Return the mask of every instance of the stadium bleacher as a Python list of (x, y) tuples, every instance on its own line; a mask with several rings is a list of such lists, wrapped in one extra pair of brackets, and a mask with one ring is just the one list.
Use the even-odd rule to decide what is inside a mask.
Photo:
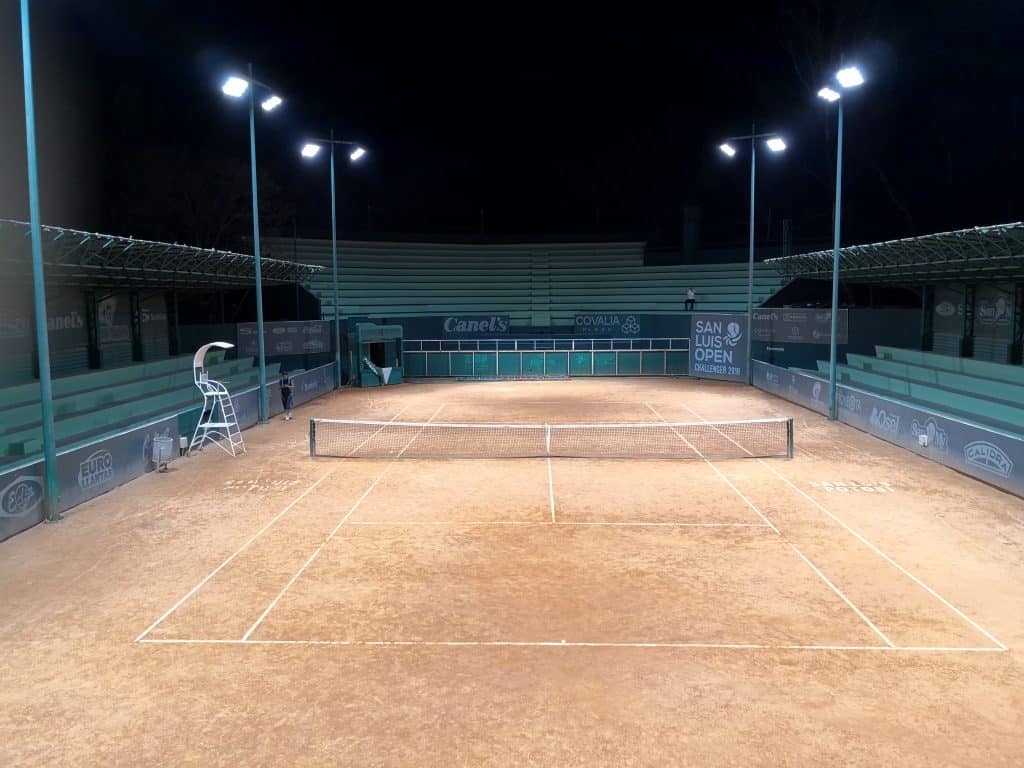
[[(151, 362), (100, 370), (53, 379), (56, 441), (61, 450), (145, 421), (196, 406), (191, 355), (182, 355)], [(38, 382), (0, 389), (0, 465), (20, 460), (41, 450), (41, 417)], [(207, 359), (211, 377), (227, 383), (236, 393), (258, 385), (258, 372), (251, 357), (225, 361), (222, 353), (211, 353)], [(268, 377), (276, 377), (278, 365), (268, 365)]]
[[(1014, 366), (895, 347), (876, 346), (876, 357), (848, 353), (846, 364), (837, 366), (838, 382), (965, 419), (983, 425), (1024, 436), (1024, 368)], [(828, 361), (818, 361), (818, 374), (828, 376)]]
[[(550, 245), (475, 245), (345, 242), (339, 244), (340, 299), (344, 316), (379, 318), (418, 317), (454, 314), (508, 314), (514, 327), (572, 327), (576, 314), (614, 312), (684, 314), (683, 301), (688, 287), (696, 289), (698, 311), (745, 311), (747, 302), (747, 267), (746, 263), (663, 266), (643, 266), (643, 243), (554, 244)], [(329, 240), (270, 239), (267, 254), (330, 267), (331, 258)], [(755, 265), (754, 302), (759, 305), (785, 283), (776, 271), (759, 264)], [(309, 286), (319, 299), (324, 317), (333, 317), (333, 282), (329, 268), (315, 276)]]

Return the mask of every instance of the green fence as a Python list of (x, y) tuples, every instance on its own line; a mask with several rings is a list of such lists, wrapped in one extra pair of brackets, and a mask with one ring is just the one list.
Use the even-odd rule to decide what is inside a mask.
[(407, 340), (403, 346), (403, 364), (406, 377), (485, 379), (502, 378), (558, 378), (596, 376), (687, 376), (689, 360), (689, 338), (650, 339), (589, 339)]

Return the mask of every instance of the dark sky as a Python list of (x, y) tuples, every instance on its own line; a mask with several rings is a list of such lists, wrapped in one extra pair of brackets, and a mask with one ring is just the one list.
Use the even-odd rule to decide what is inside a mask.
[[(391, 233), (479, 234), (498, 235), (638, 235), (666, 245), (679, 243), (684, 205), (700, 206), (703, 244), (739, 244), (746, 239), (749, 156), (745, 149), (730, 163), (714, 149), (723, 137), (747, 131), (752, 121), (783, 134), (792, 148), (782, 156), (759, 155), (757, 237), (766, 242), (780, 239), (782, 219), (791, 219), (798, 242), (829, 241), (834, 190), (835, 111), (813, 96), (842, 59), (860, 64), (870, 81), (848, 99), (843, 238), (846, 244), (1024, 219), (1024, 12), (1019, 2), (783, 3), (678, 5), (671, 11), (617, 3), (606, 12), (557, 10), (554, 3), (504, 13), (484, 3), (467, 12), (432, 4), (413, 11), (394, 4), (215, 2), (32, 0), (44, 222), (208, 245), (234, 245), (249, 225), (247, 117), (245, 106), (220, 95), (219, 81), (252, 59), (258, 78), (275, 86), (287, 102), (276, 114), (256, 117), (265, 230), (324, 236), (330, 232), (327, 165), (300, 161), (296, 151), (302, 138), (334, 128), (340, 136), (366, 142), (373, 152), (360, 167), (338, 166), (342, 236)], [(0, 10), (0, 89), (16, 108), (4, 112), (0, 137), (0, 217), (26, 216), (18, 9), (12, 1)]]

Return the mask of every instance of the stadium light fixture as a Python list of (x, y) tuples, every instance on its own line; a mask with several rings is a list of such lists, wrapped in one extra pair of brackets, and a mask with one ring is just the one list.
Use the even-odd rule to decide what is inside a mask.
[(222, 86), (222, 92), (227, 95), (235, 98), (239, 98), (246, 93), (249, 87), (249, 82), (242, 78), (235, 76), (231, 76), (226, 80)]
[(253, 78), (253, 70), (251, 62), (248, 66), (248, 78), (232, 76), (225, 81), (221, 89), (225, 95), (235, 98), (239, 98), (248, 93), (249, 97), (249, 122), (253, 237), (258, 358), (259, 378), (259, 420), (265, 423), (269, 418), (269, 409), (266, 367), (262, 283), (261, 252), (259, 230), (258, 197), (255, 132), (255, 90), (258, 86), (265, 95), (260, 103), (263, 111), (270, 112), (282, 104), (283, 100), (272, 91), (269, 87)]
[(751, 348), (753, 291), (753, 274), (755, 241), (755, 192), (757, 141), (763, 139), (770, 150), (777, 153), (787, 149), (784, 140), (775, 133), (757, 133), (756, 126), (752, 125), (750, 135), (732, 137), (718, 146), (719, 151), (731, 158), (738, 154), (732, 142), (749, 142), (751, 157), (750, 173), (749, 236), (747, 323), (746, 343), (748, 384), (752, 382)]
[(846, 89), (857, 87), (863, 84), (865, 80), (860, 70), (855, 66), (850, 66), (839, 70), (836, 74), (836, 79), (843, 88)]
[(342, 383), (340, 332), (340, 309), (338, 270), (335, 167), (335, 147), (339, 145), (353, 147), (349, 154), (350, 161), (354, 163), (367, 154), (367, 150), (353, 141), (335, 140), (333, 128), (326, 139), (317, 139), (306, 142), (300, 151), (303, 157), (309, 159), (316, 157), (324, 144), (330, 146), (330, 195), (331, 199), (332, 257), (334, 320), (335, 380), (335, 386), (340, 387)]
[[(827, 86), (819, 90), (817, 96), (831, 103), (838, 102), (837, 115), (836, 190), (835, 194), (833, 235), (834, 235), (829, 368), (829, 393), (828, 418), (834, 421), (837, 417), (837, 345), (839, 302), (839, 286), (841, 234), (842, 170), (843, 132), (844, 124), (844, 104), (840, 93)], [(835, 80), (844, 89), (857, 88), (866, 81), (862, 73), (856, 66), (849, 66), (840, 69), (835, 75)]]

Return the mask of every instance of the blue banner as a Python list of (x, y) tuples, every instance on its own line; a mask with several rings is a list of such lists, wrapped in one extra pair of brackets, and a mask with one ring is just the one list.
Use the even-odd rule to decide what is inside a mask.
[(689, 363), (689, 373), (692, 377), (746, 382), (748, 373), (747, 344), (746, 333), (747, 315), (694, 313), (692, 317)]
[[(969, 423), (917, 406), (839, 384), (837, 388), (838, 414), (839, 420), (882, 439), (1018, 495), (1024, 497), (1024, 439), (993, 429)], [(827, 413), (827, 382), (806, 374), (755, 361), (753, 370), (755, 386), (821, 413)]]

